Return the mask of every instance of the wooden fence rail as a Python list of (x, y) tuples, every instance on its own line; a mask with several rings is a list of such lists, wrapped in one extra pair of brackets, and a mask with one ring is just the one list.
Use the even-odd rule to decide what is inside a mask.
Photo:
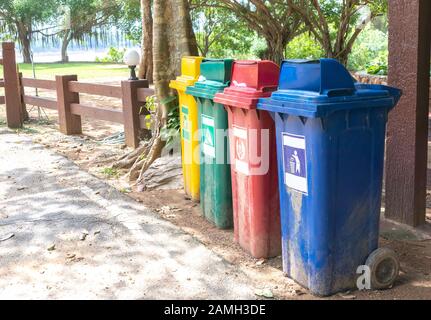
[[(14, 43), (2, 43), (3, 57), (0, 61), (4, 66), (4, 80), (0, 80), (0, 87), (5, 87), (5, 97), (0, 97), (0, 104), (6, 104), (7, 123), (10, 128), (16, 128), (21, 127), (27, 113), (25, 106), (27, 104), (58, 111), (60, 132), (69, 135), (82, 133), (81, 116), (124, 124), (125, 144), (136, 149), (139, 145), (139, 134), (141, 129), (145, 129), (145, 119), (149, 112), (144, 106), (148, 97), (154, 95), (154, 90), (149, 88), (148, 80), (129, 81), (131, 80), (122, 81), (120, 86), (79, 82), (76, 75), (56, 76), (55, 80), (48, 80), (24, 78), (18, 72), (15, 58)], [(80, 103), (80, 94), (95, 95), (121, 99), (122, 103), (122, 109), (107, 107), (101, 107)], [(26, 94), (24, 88), (34, 88), (56, 91), (56, 99)]]

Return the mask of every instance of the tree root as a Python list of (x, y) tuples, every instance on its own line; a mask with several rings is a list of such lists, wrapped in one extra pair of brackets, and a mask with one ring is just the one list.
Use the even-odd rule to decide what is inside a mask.
[(132, 167), (145, 151), (148, 147), (148, 142), (147, 142), (136, 149), (130, 153), (124, 155), (119, 158), (112, 166), (113, 168), (118, 169), (127, 169)]
[(159, 134), (154, 141), (149, 152), (142, 165), (137, 182), (138, 186), (142, 180), (143, 175), (145, 172), (156, 159), (160, 157), (164, 146), (165, 146), (165, 140), (164, 142)]
[(130, 153), (119, 158), (112, 166), (113, 168), (120, 169), (129, 169), (126, 175), (129, 181), (136, 181), (131, 185), (137, 185), (139, 190), (145, 172), (157, 158), (159, 158), (166, 143), (163, 139), (161, 133), (162, 128), (166, 123), (166, 106), (160, 105), (157, 109), (156, 113), (153, 119), (155, 128), (152, 138), (138, 148)]

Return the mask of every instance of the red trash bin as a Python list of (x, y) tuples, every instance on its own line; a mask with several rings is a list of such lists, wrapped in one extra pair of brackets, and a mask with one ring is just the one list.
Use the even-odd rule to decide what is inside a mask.
[(274, 122), (269, 113), (255, 109), (258, 99), (264, 97), (270, 97), (272, 92), (277, 90), (279, 75), (279, 67), (271, 61), (235, 61), (233, 67), (231, 85), (221, 93), (216, 94), (214, 101), (223, 104), (228, 112), (233, 205), (234, 217), (234, 230), (235, 240), (247, 251), (256, 258), (267, 258), (281, 255), (281, 238), (276, 143)]

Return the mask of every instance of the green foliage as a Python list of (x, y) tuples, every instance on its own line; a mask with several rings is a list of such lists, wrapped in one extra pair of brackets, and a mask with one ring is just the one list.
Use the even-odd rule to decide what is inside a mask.
[(180, 121), (179, 106), (175, 106), (177, 107), (172, 108), (168, 114), (167, 128), (172, 130), (179, 131), (180, 129)]
[(157, 108), (156, 97), (155, 95), (151, 96), (146, 97), (146, 104), (145, 106), (147, 110), (151, 112), (155, 112)]
[(24, 127), (17, 129), (14, 130), (16, 134), (22, 134), (20, 133), (27, 134), (32, 134), (39, 133), (39, 131), (37, 129), (25, 126)]
[(24, 24), (27, 23), (41, 22), (51, 17), (55, 13), (58, 6), (58, 0), (46, 0), (42, 1), (38, 0), (0, 0), (0, 17), (2, 17), (7, 21), (16, 21), (21, 20)]
[(57, 0), (59, 6), (58, 15), (63, 21), (62, 29), (65, 30), (60, 34), (63, 34), (66, 30), (70, 31), (70, 39), (82, 40), (84, 35), (93, 33), (95, 27), (103, 27), (114, 23), (119, 19), (120, 11), (120, 0)]
[(118, 178), (120, 174), (118, 170), (114, 168), (108, 167), (101, 169), (101, 173), (109, 178)]
[(132, 193), (131, 192), (132, 190), (130, 188), (122, 187), (119, 191), (124, 194)]
[(387, 65), (370, 65), (367, 69), (367, 73), (373, 75), (387, 75), (388, 71), (388, 69)]
[(140, 0), (121, 0), (121, 13), (120, 18), (117, 22), (117, 26), (125, 32), (129, 40), (133, 41), (136, 44), (140, 43), (142, 34), (142, 26), (141, 15)]
[(36, 27), (38, 23), (42, 23), (48, 20), (56, 14), (56, 10), (58, 6), (58, 0), (46, 0), (42, 1), (38, 0), (0, 0), (0, 33), (9, 35), (3, 37), (8, 40), (17, 39), (16, 35), (18, 34), (18, 26), (20, 26), (22, 33), (26, 28), (28, 32), (31, 31), (29, 35), (31, 36), (32, 29)]
[(242, 20), (238, 19), (234, 12), (221, 8), (212, 7), (207, 4), (207, 6), (197, 6), (192, 13), (192, 19), (199, 51), (203, 56), (216, 58), (229, 57), (240, 59), (248, 56), (254, 39), (256, 37), (254, 32), (250, 30)]
[[(178, 138), (180, 130), (180, 120), (179, 111), (178, 100), (177, 96), (173, 95), (159, 102), (169, 106), (170, 106), (169, 111), (167, 115), (167, 121), (166, 126), (162, 128), (161, 133), (162, 138), (166, 143), (168, 147)], [(152, 125), (151, 123), (152, 117), (156, 112), (158, 107), (157, 97), (155, 95), (147, 97), (145, 107), (150, 113), (146, 118), (146, 123), (147, 129), (151, 129)]]
[(97, 57), (95, 62), (110, 63), (121, 63), (123, 62), (123, 58), (126, 51), (126, 49), (119, 49), (112, 47), (110, 47), (107, 54), (103, 57), (101, 58)]
[(324, 52), (319, 44), (312, 37), (309, 33), (304, 33), (299, 36), (293, 39), (287, 46), (285, 50), (285, 59), (316, 59), (320, 58), (324, 56)]
[(2, 33), (1, 29), (0, 32), (0, 42), (13, 41), (14, 39), (14, 37), (9, 32), (7, 33)]
[(172, 147), (172, 146), (179, 137), (181, 123), (180, 125), (180, 119), (179, 106), (177, 105), (173, 107), (172, 107), (168, 114), (167, 124), (166, 125), (161, 131), (161, 136), (164, 141), (166, 141), (166, 147), (168, 148)]
[(336, 0), (321, 0), (317, 1), (306, 1), (299, 4), (295, 9), (301, 16), (305, 26), (314, 36), (324, 50), (327, 57), (333, 57), (338, 59), (345, 64), (348, 62), (348, 56), (359, 35), (363, 32), (365, 26), (369, 25), (375, 18), (384, 15), (387, 9), (387, 0), (344, 1)]
[(374, 74), (383, 74), (387, 72), (388, 46), (388, 34), (374, 28), (374, 27), (371, 23), (358, 38), (349, 57), (348, 69), (359, 71), (368, 71)]
[(154, 114), (155, 113), (157, 108), (156, 97), (155, 95), (151, 96), (146, 97), (146, 101), (145, 106), (142, 106), (140, 111), (141, 113), (143, 108), (147, 109), (150, 113), (150, 114), (146, 115), (145, 119), (146, 129), (151, 130), (152, 126), (151, 127), (152, 123), (151, 122), (152, 118), (151, 114)]

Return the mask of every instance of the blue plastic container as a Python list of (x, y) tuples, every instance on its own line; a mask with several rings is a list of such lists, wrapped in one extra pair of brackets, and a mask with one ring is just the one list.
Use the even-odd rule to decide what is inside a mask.
[(281, 70), (279, 90), (269, 98), (259, 100), (258, 109), (270, 111), (276, 123), (279, 181), (281, 210), (283, 269), (287, 275), (316, 295), (327, 296), (356, 286), (357, 268), (365, 263), (368, 257), (378, 246), (386, 123), (388, 113), (397, 103), (401, 95), (401, 90), (385, 86), (355, 83), (349, 72), (338, 61), (331, 59), (322, 59), (318, 61), (284, 61)]

